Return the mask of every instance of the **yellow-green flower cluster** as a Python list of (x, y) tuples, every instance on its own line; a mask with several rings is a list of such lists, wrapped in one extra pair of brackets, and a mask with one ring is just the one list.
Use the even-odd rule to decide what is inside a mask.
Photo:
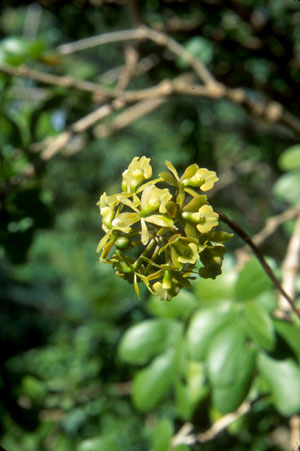
[(97, 250), (100, 254), (100, 261), (111, 264), (118, 275), (134, 285), (137, 294), (139, 297), (139, 282), (143, 282), (151, 293), (163, 300), (170, 300), (179, 293), (181, 288), (190, 286), (189, 279), (194, 279), (196, 273), (205, 278), (214, 278), (221, 273), (221, 267), (225, 249), (222, 243), (231, 238), (231, 234), (214, 230), (218, 225), (218, 215), (208, 203), (207, 196), (201, 193), (211, 189), (218, 180), (215, 172), (204, 168), (200, 168), (195, 164), (188, 167), (180, 178), (172, 163), (165, 162), (169, 172), (163, 171), (158, 178), (151, 180), (152, 174), (150, 159), (144, 156), (134, 158), (127, 169), (123, 173), (122, 192), (109, 196), (102, 194), (98, 203), (102, 220), (102, 225), (105, 235), (100, 241)]

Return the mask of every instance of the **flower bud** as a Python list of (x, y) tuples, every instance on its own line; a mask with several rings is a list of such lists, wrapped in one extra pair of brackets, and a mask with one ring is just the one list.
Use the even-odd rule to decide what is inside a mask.
[(121, 250), (125, 250), (129, 248), (131, 244), (131, 243), (130, 239), (124, 236), (120, 237), (118, 237), (115, 241), (115, 243), (114, 243), (117, 248)]

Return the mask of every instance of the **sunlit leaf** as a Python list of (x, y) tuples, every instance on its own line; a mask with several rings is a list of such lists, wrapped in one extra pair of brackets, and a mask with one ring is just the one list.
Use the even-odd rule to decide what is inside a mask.
[(270, 280), (263, 269), (258, 261), (253, 259), (246, 263), (239, 275), (236, 283), (234, 289), (234, 296), (237, 301), (241, 301), (252, 300), (270, 288), (271, 284)]
[(170, 349), (163, 354), (155, 358), (149, 366), (138, 372), (134, 378), (132, 391), (133, 401), (136, 407), (141, 410), (144, 411), (152, 409), (169, 391), (176, 380), (175, 376), (176, 362), (175, 350)]
[(198, 360), (203, 360), (213, 339), (220, 330), (227, 324), (231, 324), (234, 315), (232, 311), (232, 307), (227, 303), (223, 303), (223, 304), (201, 310), (198, 311), (192, 318), (187, 331), (187, 343), (189, 351), (193, 359)]
[(207, 361), (209, 380), (213, 385), (224, 386), (233, 384), (240, 366), (241, 361), (246, 349), (246, 338), (245, 333), (238, 323), (232, 323), (217, 332), (211, 341), (207, 354)]
[(169, 419), (165, 418), (161, 420), (160, 420), (156, 426), (153, 437), (152, 441), (153, 445), (153, 451), (169, 451), (170, 449), (170, 445), (171, 439), (174, 433), (174, 427), (172, 423)]
[(251, 337), (255, 341), (263, 348), (267, 350), (272, 350), (275, 344), (275, 339), (274, 328), (273, 323), (269, 315), (263, 307), (257, 302), (250, 301), (245, 303), (244, 309), (245, 317), (245, 324), (248, 332)]
[(284, 360), (280, 361), (271, 358), (265, 354), (261, 353), (258, 359), (258, 366), (261, 373), (268, 383), (272, 396), (273, 401), (275, 406), (281, 414), (288, 416), (298, 413), (300, 408), (300, 368), (293, 360)]
[(145, 363), (154, 356), (162, 352), (180, 339), (182, 331), (182, 325), (177, 321), (165, 319), (151, 319), (139, 323), (126, 331), (119, 346), (119, 355), (122, 360), (129, 363), (141, 364)]
[(279, 166), (282, 170), (289, 171), (289, 170), (300, 169), (300, 144), (296, 144), (296, 145), (290, 147), (283, 152), (280, 157), (278, 162)]
[(300, 362), (300, 328), (294, 324), (291, 324), (285, 321), (277, 320), (274, 321), (275, 327), (276, 329), (283, 339), (287, 342), (291, 349), (292, 349), (299, 360)]
[(254, 350), (247, 347), (245, 347), (243, 352), (240, 357), (237, 371), (234, 374), (232, 383), (225, 386), (215, 385), (212, 389), (212, 400), (214, 407), (224, 414), (234, 411), (238, 408), (245, 398), (249, 390), (253, 375), (255, 356)]

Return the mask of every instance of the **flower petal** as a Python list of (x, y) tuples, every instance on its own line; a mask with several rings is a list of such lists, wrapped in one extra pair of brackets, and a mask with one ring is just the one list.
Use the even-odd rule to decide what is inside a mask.
[(121, 213), (113, 219), (112, 224), (114, 228), (120, 228), (129, 227), (134, 224), (140, 220), (140, 216), (139, 213)]
[(148, 222), (157, 225), (161, 227), (173, 227), (173, 221), (169, 218), (165, 216), (161, 215), (153, 215), (143, 218)]
[(146, 245), (148, 243), (149, 239), (149, 235), (148, 231), (147, 226), (144, 219), (142, 217), (141, 220), (141, 238), (142, 244)]
[(177, 179), (179, 182), (179, 177), (177, 172), (175, 168), (170, 162), (166, 160), (165, 163), (167, 167), (174, 176), (176, 180)]

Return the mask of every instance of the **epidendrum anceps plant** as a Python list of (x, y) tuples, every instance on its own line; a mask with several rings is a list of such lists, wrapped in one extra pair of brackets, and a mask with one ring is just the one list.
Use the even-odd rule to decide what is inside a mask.
[(118, 275), (134, 285), (137, 295), (139, 296), (138, 282), (143, 282), (151, 293), (163, 300), (170, 300), (180, 292), (181, 288), (190, 286), (189, 279), (193, 279), (197, 273), (202, 277), (215, 279), (220, 273), (225, 250), (223, 243), (231, 238), (231, 234), (216, 230), (219, 216), (208, 203), (207, 196), (202, 193), (211, 189), (218, 180), (216, 173), (195, 164), (188, 166), (180, 178), (172, 163), (165, 161), (169, 172), (161, 172), (158, 178), (152, 180), (152, 170), (149, 157), (134, 157), (127, 170), (123, 171), (122, 192), (109, 196), (102, 194), (98, 203), (102, 217), (102, 226), (106, 235), (100, 240), (97, 251), (100, 252), (100, 261), (111, 264)]

